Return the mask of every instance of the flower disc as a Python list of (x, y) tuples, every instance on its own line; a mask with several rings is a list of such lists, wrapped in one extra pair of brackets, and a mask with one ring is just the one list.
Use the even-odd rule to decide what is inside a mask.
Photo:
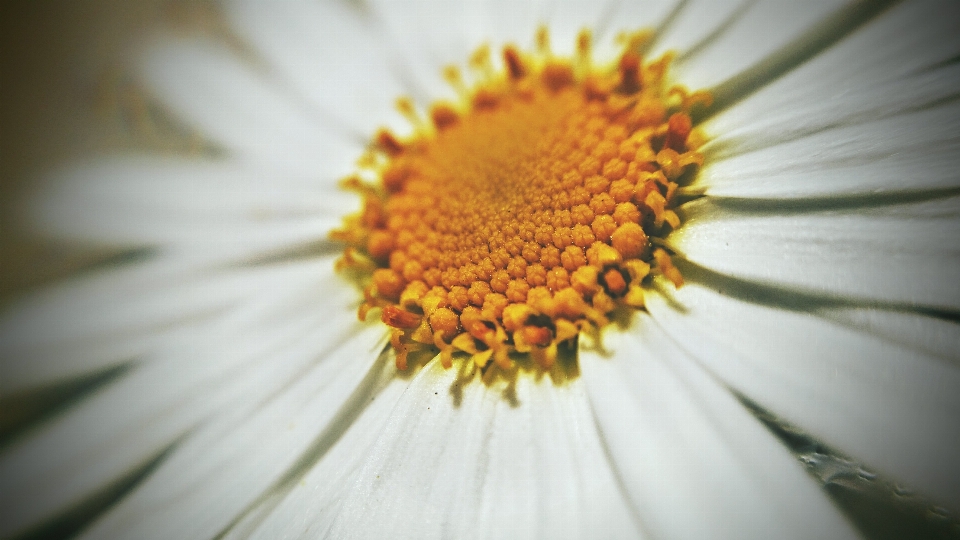
[(642, 308), (648, 275), (662, 274), (679, 287), (683, 279), (657, 241), (681, 223), (673, 209), (677, 185), (686, 181), (703, 161), (696, 149), (701, 138), (692, 127), (690, 108), (709, 101), (709, 95), (664, 83), (670, 56), (645, 64), (640, 57), (644, 33), (625, 37), (625, 48), (615, 64), (595, 69), (589, 59), (589, 33), (581, 33), (575, 59), (557, 59), (548, 52), (545, 30), (540, 32), (540, 54), (523, 55), (509, 45), (503, 52), (503, 71), (495, 74), (482, 50), (472, 59), (481, 77), (472, 89), (464, 89), (457, 70), (447, 69), (448, 78), (461, 90), (461, 104), (437, 103), (430, 109), (430, 123), (419, 121), (408, 100), (399, 104), (418, 129), (405, 140), (384, 130), (376, 135), (368, 165), (376, 168), (380, 182), (370, 186), (353, 177), (345, 183), (364, 194), (364, 210), (335, 235), (351, 244), (340, 264), (358, 269), (365, 280), (365, 300), (359, 311), (362, 319), (372, 307), (382, 309), (381, 320), (391, 327), (398, 368), (405, 370), (409, 351), (435, 348), (448, 368), (456, 350), (470, 355), (480, 368), (492, 362), (509, 369), (513, 353), (528, 354), (544, 369), (554, 364), (558, 345), (576, 338), (581, 331), (603, 327), (618, 307)]

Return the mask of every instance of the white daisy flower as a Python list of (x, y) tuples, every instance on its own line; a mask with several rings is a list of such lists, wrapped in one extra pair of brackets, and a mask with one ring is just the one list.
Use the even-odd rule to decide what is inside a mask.
[[(0, 457), (0, 537), (163, 538), (804, 538), (884, 537), (878, 507), (903, 514), (901, 534), (957, 534), (960, 505), (960, 186), (960, 18), (950, 2), (536, 2), (371, 1), (367, 2), (225, 2), (231, 36), (158, 39), (138, 68), (144, 86), (172, 116), (205, 138), (192, 155), (116, 155), (60, 169), (34, 198), (27, 216), (37, 232), (63, 240), (116, 249), (128, 256), (26, 296), (0, 318), (0, 398), (7, 408), (56, 403), (34, 422), (4, 436)], [(443, 66), (465, 63), (480, 44), (518, 43), (519, 59), (490, 80), (513, 76), (522, 92), (522, 70), (546, 73), (551, 58), (587, 58), (575, 45), (582, 27), (593, 29), (592, 59), (617, 63), (616, 34), (649, 26), (654, 32), (629, 44), (651, 61), (675, 50), (669, 80), (711, 92), (712, 106), (667, 104), (694, 116), (701, 141), (677, 144), (705, 158), (682, 182), (667, 172), (656, 221), (650, 277), (623, 266), (599, 282), (611, 302), (627, 305), (626, 287), (642, 284), (641, 300), (626, 326), (579, 314), (579, 338), (560, 340), (562, 316), (541, 323), (552, 332), (543, 342), (514, 333), (489, 343), (510, 348), (497, 361), (457, 352), (453, 368), (416, 336), (355, 317), (364, 296), (335, 268), (344, 246), (329, 236), (361, 207), (361, 198), (339, 188), (381, 126), (421, 143), (393, 103), (407, 94), (417, 109), (472, 95), (443, 77)], [(557, 343), (580, 346), (552, 367), (481, 381), (476, 363), (491, 373)], [(430, 351), (425, 364), (398, 370), (398, 350)], [(375, 288), (367, 290), (369, 308), (407, 306)], [(540, 24), (549, 28), (552, 51), (529, 52)], [(568, 84), (587, 86), (592, 67), (574, 62)], [(672, 144), (665, 126), (645, 133), (657, 151)], [(471, 331), (454, 323), (454, 332), (435, 341), (442, 350)], [(624, 61), (609, 76), (641, 73)], [(675, 232), (666, 213), (671, 207), (683, 220)], [(488, 327), (510, 326), (499, 314)]]

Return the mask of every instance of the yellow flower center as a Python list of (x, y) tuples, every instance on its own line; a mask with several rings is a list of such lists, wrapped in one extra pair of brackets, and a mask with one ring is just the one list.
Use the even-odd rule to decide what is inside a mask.
[(646, 33), (624, 36), (624, 51), (612, 65), (592, 66), (589, 33), (581, 33), (574, 59), (555, 58), (548, 49), (546, 30), (539, 31), (539, 53), (526, 55), (509, 46), (503, 50), (503, 71), (495, 72), (483, 48), (471, 60), (480, 77), (472, 88), (466, 88), (456, 68), (444, 72), (461, 95), (461, 103), (436, 103), (430, 110), (430, 123), (418, 119), (408, 99), (398, 103), (415, 124), (415, 134), (403, 140), (384, 130), (378, 133), (363, 166), (374, 169), (380, 182), (370, 185), (354, 177), (344, 182), (364, 196), (364, 211), (350, 218), (334, 236), (350, 244), (339, 264), (363, 277), (365, 299), (358, 312), (362, 320), (376, 307), (390, 329), (398, 369), (407, 369), (407, 354), (418, 349), (440, 353), (443, 366), (450, 367), (454, 353), (465, 353), (482, 369), (490, 363), (509, 370), (516, 355), (527, 355), (544, 369), (552, 367), (559, 347), (576, 339), (581, 332), (602, 328), (618, 308), (642, 309), (652, 274), (662, 274), (679, 288), (683, 279), (658, 241), (681, 224), (674, 207), (676, 189), (693, 175), (703, 158), (696, 150), (702, 137), (692, 127), (690, 108), (710, 102), (708, 94), (665, 84), (670, 55), (645, 64), (640, 56)]

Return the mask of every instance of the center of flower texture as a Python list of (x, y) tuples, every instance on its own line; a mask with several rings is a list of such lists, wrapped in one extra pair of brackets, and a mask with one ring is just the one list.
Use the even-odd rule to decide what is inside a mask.
[(692, 125), (691, 109), (710, 104), (710, 95), (665, 82), (671, 54), (646, 63), (641, 55), (649, 32), (622, 35), (623, 52), (608, 65), (593, 65), (589, 32), (581, 32), (573, 58), (558, 58), (550, 52), (547, 31), (539, 30), (537, 52), (525, 53), (510, 45), (502, 51), (503, 69), (495, 70), (485, 47), (470, 58), (478, 80), (468, 89), (456, 67), (443, 72), (461, 97), (458, 103), (435, 103), (424, 121), (407, 99), (398, 100), (398, 106), (414, 123), (414, 133), (405, 139), (381, 129), (360, 166), (373, 172), (378, 181), (368, 182), (355, 175), (342, 183), (363, 196), (363, 210), (332, 235), (349, 245), (337, 266), (359, 278), (365, 294), (358, 315), (363, 320), (375, 308), (390, 331), (398, 370), (406, 370), (410, 352), (439, 353), (442, 364), (450, 368), (455, 354), (468, 355), (477, 367), (511, 369), (516, 358), (530, 358), (538, 368), (551, 369), (560, 347), (571, 347), (581, 332), (595, 332), (611, 322), (618, 310), (643, 309), (645, 291), (658, 273), (680, 288), (684, 280), (660, 241), (681, 223), (675, 208), (677, 187), (690, 181), (704, 159), (696, 150), (704, 138)]

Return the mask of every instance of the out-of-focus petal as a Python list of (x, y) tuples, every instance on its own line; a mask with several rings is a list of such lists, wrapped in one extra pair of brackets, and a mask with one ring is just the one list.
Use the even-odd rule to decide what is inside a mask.
[(319, 115), (316, 119), (343, 138), (355, 135), (368, 136), (381, 124), (410, 129), (393, 107), (393, 100), (404, 92), (399, 74), (388, 55), (389, 49), (371, 17), (345, 2), (264, 2), (237, 0), (224, 3), (227, 18), (272, 70), (274, 79), (286, 84), (293, 95), (306, 101), (310, 109)]
[[(337, 355), (340, 346), (363, 326), (352, 317), (328, 318), (322, 306), (348, 314), (356, 299), (341, 288), (325, 288), (318, 276), (279, 276), (284, 286), (261, 286), (242, 303), (216, 317), (198, 321), (179, 332), (172, 332), (158, 345), (145, 352), (131, 372), (16, 441), (0, 458), (0, 478), (4, 485), (0, 533), (7, 534), (67, 508), (161, 452), (214, 418), (254, 410), (307, 371), (312, 363), (329, 356), (335, 363), (353, 360)], [(247, 280), (246, 286), (257, 286), (257, 281)]]
[(206, 161), (140, 156), (117, 156), (64, 170), (50, 178), (37, 196), (32, 215), (38, 229), (59, 238), (123, 246), (176, 246), (180, 248), (211, 246), (221, 249), (232, 243), (239, 252), (246, 251), (248, 255), (277, 249), (294, 244), (314, 242), (339, 225), (344, 214), (359, 209), (357, 197), (337, 188), (331, 178), (319, 179), (314, 175), (286, 175), (234, 161)]
[(142, 67), (143, 76), (149, 89), (182, 120), (220, 145), (233, 155), (271, 167), (279, 173), (290, 171), (306, 174), (322, 172), (327, 177), (334, 178), (351, 171), (351, 161), (363, 151), (362, 139), (352, 139), (326, 125), (321, 117), (265, 73), (256, 70), (253, 63), (243, 60), (233, 51), (214, 41), (167, 39), (156, 43), (147, 54)]
[[(92, 538), (211, 538), (227, 527), (239, 514), (271, 488), (324, 433), (376, 360), (385, 340), (383, 328), (371, 325), (349, 335), (335, 335), (327, 328), (322, 339), (313, 336), (269, 357), (269, 373), (262, 373), (257, 386), (273, 386), (271, 393), (252, 392), (192, 431), (146, 482), (86, 531), (83, 537)], [(282, 385), (270, 385), (269, 380), (283, 374)]]

